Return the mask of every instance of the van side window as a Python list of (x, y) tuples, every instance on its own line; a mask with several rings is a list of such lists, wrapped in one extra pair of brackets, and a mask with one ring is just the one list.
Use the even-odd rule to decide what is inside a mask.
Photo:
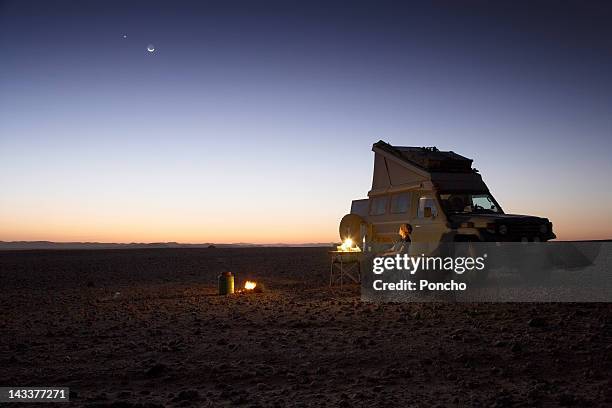
[(372, 198), (370, 210), (370, 215), (382, 215), (386, 213), (387, 200), (387, 196), (381, 196), (379, 197)]
[(431, 208), (431, 212), (434, 217), (438, 215), (437, 207), (434, 199), (430, 197), (420, 197), (419, 201), (419, 205), (417, 213), (417, 217), (420, 218), (424, 218), (425, 208)]
[(401, 193), (399, 194), (395, 194), (391, 196), (391, 201), (390, 212), (394, 214), (399, 214), (408, 212), (410, 205), (411, 197), (411, 193)]

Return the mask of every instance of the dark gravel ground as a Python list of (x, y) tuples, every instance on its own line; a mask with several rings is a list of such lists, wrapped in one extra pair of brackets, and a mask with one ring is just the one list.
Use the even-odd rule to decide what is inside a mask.
[[(360, 302), (358, 286), (341, 290), (327, 288), (329, 261), (324, 248), (252, 248), (244, 249), (182, 249), (0, 252), (0, 386), (68, 386), (71, 390), (71, 406), (153, 407), (158, 406), (368, 406), (423, 407), (612, 406), (612, 304), (376, 304)], [(240, 283), (248, 277), (266, 285), (265, 293), (222, 297), (215, 295), (216, 275), (223, 270), (234, 270)]]

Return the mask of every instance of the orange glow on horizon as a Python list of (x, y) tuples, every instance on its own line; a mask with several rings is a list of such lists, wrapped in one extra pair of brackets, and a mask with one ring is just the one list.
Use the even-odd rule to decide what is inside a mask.
[(187, 244), (215, 243), (222, 244), (241, 243), (264, 244), (287, 244), (326, 243), (338, 241), (337, 232), (337, 226), (332, 221), (326, 226), (313, 223), (309, 226), (303, 225), (269, 225), (265, 227), (257, 224), (251, 225), (238, 223), (226, 226), (198, 224), (189, 225), (179, 224), (175, 225), (131, 222), (127, 223), (106, 224), (90, 223), (30, 222), (20, 223), (9, 220), (4, 220), (0, 216), (0, 222), (3, 226), (0, 236), (1, 241), (37, 241), (70, 242), (142, 243), (161, 242), (175, 242)]
[[(5, 241), (101, 242), (114, 243), (128, 243), (175, 242), (189, 244), (216, 243), (289, 244), (324, 243), (339, 242), (338, 224), (344, 213), (339, 211), (307, 215), (302, 211), (293, 211), (289, 209), (275, 211), (275, 216), (264, 217), (264, 212), (253, 211), (232, 216), (220, 213), (218, 217), (196, 211), (169, 211), (157, 208), (130, 209), (126, 208), (116, 209), (111, 206), (88, 210), (81, 207), (68, 209), (23, 207), (10, 213), (7, 208), (0, 208), (0, 240)], [(539, 208), (519, 203), (505, 209), (510, 213), (532, 214), (548, 217), (553, 223), (558, 240), (595, 240), (612, 238), (612, 220), (609, 214), (591, 214), (587, 217), (575, 209), (559, 207), (555, 209)]]
[[(294, 244), (339, 242), (337, 227), (332, 221), (327, 226), (315, 225), (308, 229), (304, 226), (297, 229), (291, 226), (277, 225), (262, 230), (257, 226), (246, 226), (243, 233), (235, 233), (239, 228), (235, 225), (225, 228), (210, 228), (195, 226), (180, 229), (169, 226), (156, 226), (137, 224), (119, 225), (71, 224), (65, 225), (54, 223), (34, 223), (20, 224), (2, 219), (3, 228), (0, 237), (0, 241), (37, 241), (70, 242), (142, 243), (161, 242), (175, 242), (187, 244), (215, 243), (220, 244), (242, 243), (263, 244)], [(587, 224), (566, 219), (566, 222), (555, 221), (554, 228), (558, 240), (599, 240), (612, 238), (612, 232), (606, 224), (591, 223)]]

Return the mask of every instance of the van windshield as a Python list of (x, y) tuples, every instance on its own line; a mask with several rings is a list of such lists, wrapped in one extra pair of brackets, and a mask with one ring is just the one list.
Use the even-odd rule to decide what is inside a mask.
[(490, 194), (484, 193), (442, 193), (440, 196), (442, 206), (447, 213), (501, 213), (501, 210), (498, 208)]

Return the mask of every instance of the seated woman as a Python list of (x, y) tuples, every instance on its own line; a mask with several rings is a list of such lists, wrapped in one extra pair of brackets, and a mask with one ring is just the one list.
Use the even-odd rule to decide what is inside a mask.
[(406, 223), (401, 225), (398, 232), (400, 236), (400, 240), (396, 242), (390, 250), (385, 252), (380, 255), (382, 256), (392, 256), (398, 254), (407, 254), (410, 246), (411, 240), (412, 226)]

